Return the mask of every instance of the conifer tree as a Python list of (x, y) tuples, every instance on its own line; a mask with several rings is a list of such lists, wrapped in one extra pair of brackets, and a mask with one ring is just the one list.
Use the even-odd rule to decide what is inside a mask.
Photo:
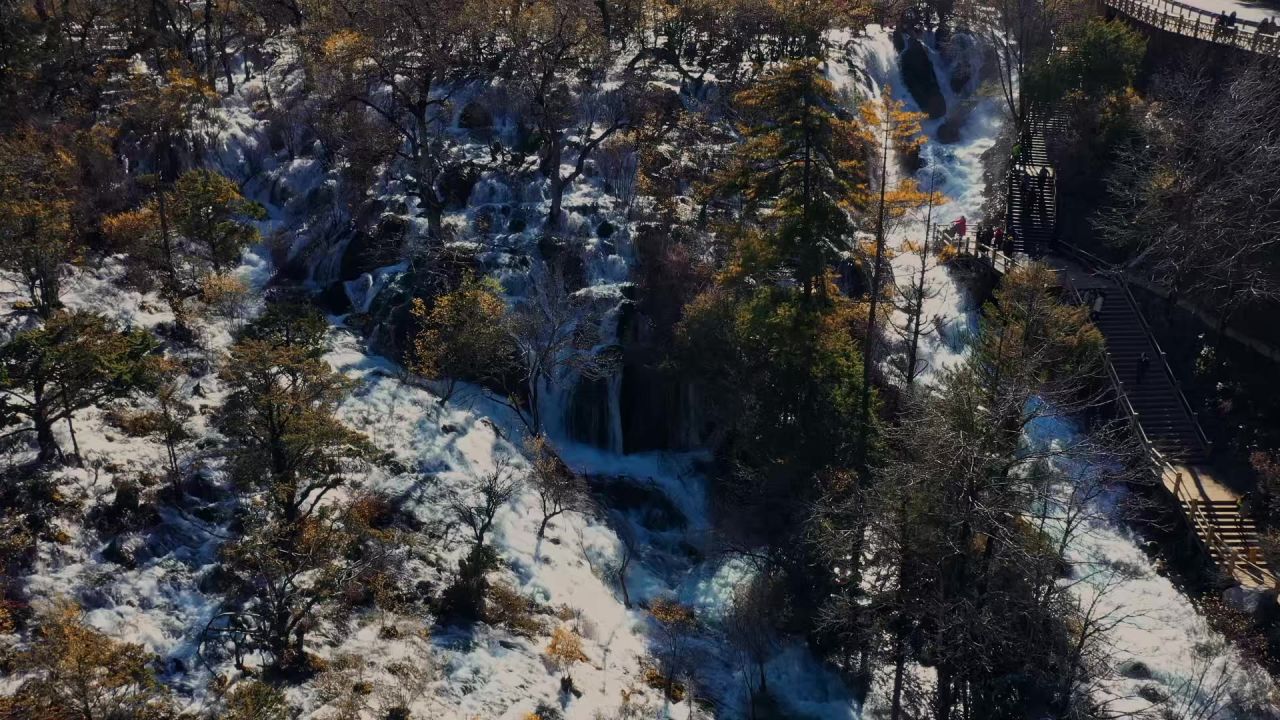
[(27, 128), (0, 139), (0, 248), (0, 269), (20, 277), (32, 306), (40, 316), (47, 319), (59, 308), (62, 266), (73, 259), (76, 249), (72, 217), (73, 206), (71, 191), (76, 183), (74, 157), (48, 134)]
[(320, 358), (318, 345), (282, 343), (268, 331), (265, 337), (253, 337), (253, 331), (233, 346), (221, 374), (232, 390), (214, 423), (233, 443), (234, 469), (238, 478), (249, 486), (266, 491), (276, 516), (291, 524), (301, 520), (314, 511), (325, 496), (345, 483), (346, 475), (353, 466), (372, 457), (371, 446), (364, 435), (350, 429), (334, 416), (334, 410), (351, 385)]
[(259, 204), (243, 197), (235, 183), (214, 171), (199, 169), (182, 174), (170, 189), (158, 191), (140, 207), (103, 218), (103, 232), (115, 244), (131, 249), (133, 257), (140, 259), (163, 274), (165, 296), (177, 310), (179, 299), (195, 291), (200, 276), (209, 271), (217, 273), (236, 264), (243, 249), (259, 240), (259, 234), (252, 222), (266, 218), (265, 209)]
[(414, 299), (412, 314), (421, 327), (415, 339), (410, 367), (414, 372), (442, 383), (443, 387), (440, 403), (445, 404), (452, 398), (458, 380), (475, 380), (481, 382), (495, 382), (514, 369), (516, 360), (508, 326), (509, 320), (505, 303), (492, 283), (467, 275), (457, 289), (434, 298), (430, 307), (420, 299)]
[(834, 87), (823, 77), (817, 60), (800, 60), (786, 63), (734, 98), (747, 120), (740, 130), (746, 139), (737, 154), (736, 162), (720, 183), (723, 189), (740, 192), (750, 212), (763, 212), (768, 229), (767, 240), (777, 248), (778, 257), (793, 273), (802, 286), (805, 299), (827, 293), (823, 277), (827, 264), (851, 245), (855, 227), (851, 214), (865, 203), (866, 164), (859, 122), (842, 112)]
[[(180, 163), (175, 156), (178, 144), (187, 139), (196, 121), (216, 98), (216, 93), (199, 78), (176, 68), (170, 69), (158, 78), (149, 73), (115, 67), (121, 78), (119, 92), (124, 98), (119, 108), (123, 127), (139, 135), (143, 141), (151, 173), (138, 179), (153, 191), (153, 198), (133, 214), (120, 219), (130, 220), (128, 228), (153, 245), (152, 261), (165, 275), (164, 293), (174, 307), (183, 291), (170, 208), (169, 185), (175, 178)], [(104, 224), (111, 225), (109, 218)]]
[(894, 224), (912, 210), (927, 204), (933, 195), (921, 192), (913, 179), (905, 178), (893, 185), (890, 181), (891, 158), (894, 152), (909, 153), (919, 148), (924, 141), (920, 124), (924, 114), (905, 111), (903, 102), (894, 99), (886, 86), (878, 100), (864, 102), (860, 110), (863, 120), (859, 130), (863, 140), (873, 153), (877, 179), (873, 186), (873, 209), (869, 218), (875, 242), (870, 261), (869, 303), (862, 352), (863, 387), (858, 432), (858, 445), (864, 476), (867, 475), (872, 417), (870, 393), (878, 343), (878, 317), (881, 311), (880, 301), (888, 258), (887, 237)]
[(191, 254), (210, 266), (215, 274), (236, 264), (244, 248), (258, 241), (260, 235), (250, 222), (264, 219), (267, 213), (261, 204), (244, 199), (235, 183), (224, 176), (210, 170), (196, 169), (183, 174), (175, 183), (172, 193), (172, 209), (175, 229), (181, 237), (194, 246)]
[(20, 333), (10, 342), (0, 347), (0, 427), (29, 422), (31, 426), (17, 431), (35, 431), (42, 462), (51, 460), (61, 452), (52, 431), (56, 422), (65, 420), (74, 440), (73, 416), (75, 412), (125, 396), (148, 382), (149, 374), (145, 358), (158, 346), (150, 334), (141, 330), (121, 332), (102, 316), (77, 311), (57, 313), (40, 327)]

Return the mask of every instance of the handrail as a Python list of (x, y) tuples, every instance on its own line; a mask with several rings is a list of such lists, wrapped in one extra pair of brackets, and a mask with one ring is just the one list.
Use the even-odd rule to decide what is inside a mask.
[(1168, 362), (1167, 354), (1160, 345), (1153, 330), (1133, 295), (1125, 273), (1119, 268), (1066, 241), (1058, 240), (1056, 244), (1096, 271), (1109, 276), (1124, 293), (1126, 299), (1137, 316), (1145, 334), (1155, 350), (1166, 376), (1173, 386), (1181, 407), (1187, 414), (1193, 426), (1197, 439), (1202, 445), (1207, 455), (1213, 455), (1213, 444), (1199, 423), (1198, 413), (1192, 407), (1184, 392), (1181, 384)]
[(1167, 355), (1160, 345), (1152, 329), (1138, 305), (1128, 283), (1123, 280), (1123, 275), (1116, 273), (1121, 279), (1120, 285), (1130, 305), (1134, 310), (1148, 338), (1160, 359), (1166, 375), (1172, 384), (1182, 407), (1192, 422), (1196, 435), (1207, 455), (1212, 455), (1213, 445), (1199, 423), (1198, 414), (1191, 406), (1182, 389), (1181, 384), (1169, 365)]
[(1102, 0), (1103, 4), (1144, 24), (1179, 35), (1226, 45), (1261, 54), (1280, 56), (1280, 27), (1267, 34), (1258, 32), (1260, 22), (1237, 18), (1232, 27), (1224, 27), (1218, 24), (1222, 14), (1216, 13), (1173, 0)]
[[(1152, 465), (1152, 472), (1167, 490), (1169, 485), (1163, 480), (1166, 473), (1171, 473), (1175, 479), (1173, 490), (1174, 498), (1189, 509), (1192, 526), (1199, 531), (1194, 534), (1207, 553), (1212, 548), (1226, 561), (1228, 571), (1234, 575), (1234, 570), (1239, 567), (1260, 582), (1265, 582), (1271, 575), (1269, 571), (1256, 563), (1248, 556), (1244, 556), (1227, 542), (1216, 529), (1211, 518), (1203, 509), (1206, 499), (1192, 495), (1182, 481), (1182, 474), (1155, 446), (1140, 423), (1140, 414), (1133, 408), (1109, 353), (1104, 353), (1104, 368), (1115, 389), (1121, 411), (1127, 418), (1131, 428)], [(1065, 285), (1079, 305), (1085, 304), (1082, 294), (1069, 279), (1064, 276)]]

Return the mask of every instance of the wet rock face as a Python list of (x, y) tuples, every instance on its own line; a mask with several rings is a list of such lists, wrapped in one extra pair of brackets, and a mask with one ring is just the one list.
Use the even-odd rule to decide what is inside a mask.
[(612, 447), (609, 387), (607, 380), (591, 378), (581, 378), (572, 392), (569, 410), (566, 419), (566, 430), (573, 440), (597, 447), (608, 449)]
[(451, 165), (444, 170), (439, 182), (439, 191), (445, 201), (447, 209), (457, 210), (465, 208), (475, 186), (480, 179), (481, 173), (479, 168), (471, 164), (465, 164)]
[(594, 494), (607, 508), (631, 515), (635, 520), (648, 529), (656, 531), (682, 530), (687, 527), (687, 519), (660, 488), (650, 483), (643, 483), (630, 478), (620, 477), (588, 476), (587, 480)]
[(470, 101), (462, 110), (459, 115), (458, 124), (460, 128), (472, 130), (487, 129), (491, 128), (494, 123), (493, 115), (488, 108), (476, 101)]
[(973, 109), (973, 100), (966, 100), (953, 107), (947, 118), (938, 128), (936, 134), (936, 139), (943, 144), (951, 144), (961, 141), (961, 132), (966, 123)]
[(900, 57), (901, 68), (905, 84), (921, 109), (934, 119), (943, 117), (947, 110), (946, 102), (927, 50), (919, 40), (908, 39), (906, 49)]

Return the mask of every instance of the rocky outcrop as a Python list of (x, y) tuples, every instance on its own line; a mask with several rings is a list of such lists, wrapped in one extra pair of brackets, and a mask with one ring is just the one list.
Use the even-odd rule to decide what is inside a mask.
[(492, 128), (494, 121), (493, 114), (487, 107), (476, 101), (471, 101), (464, 106), (458, 117), (458, 126), (463, 129), (475, 130)]
[(942, 118), (947, 112), (946, 102), (927, 50), (919, 40), (913, 38), (907, 40), (907, 47), (900, 57), (900, 63), (904, 82), (920, 108), (931, 118)]

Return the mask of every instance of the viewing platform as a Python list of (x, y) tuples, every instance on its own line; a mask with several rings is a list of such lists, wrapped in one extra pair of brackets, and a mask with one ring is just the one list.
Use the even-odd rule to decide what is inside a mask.
[[(1280, 57), (1280, 28), (1271, 27), (1269, 31), (1257, 20), (1238, 17), (1232, 26), (1224, 27), (1221, 22), (1222, 11), (1212, 11), (1173, 0), (1101, 0), (1102, 5), (1114, 13), (1151, 28), (1188, 38), (1217, 44), (1271, 57)], [(1280, 18), (1280, 9), (1274, 14)]]
[(956, 252), (983, 260), (1000, 276), (1032, 259), (1044, 262), (1055, 270), (1070, 301), (1087, 306), (1104, 339), (1106, 372), (1114, 389), (1117, 413), (1128, 423), (1146, 455), (1152, 476), (1178, 506), (1191, 533), (1208, 561), (1245, 588), (1275, 588), (1278, 579), (1261, 554), (1257, 523), (1244, 512), (1240, 495), (1218, 479), (1212, 457), (1213, 449), (1122, 273), (1095, 257), (1058, 240), (1056, 236), (1057, 204), (1056, 177), (1045, 137), (1061, 130), (1063, 119), (1053, 112), (1032, 112), (1010, 166), (1004, 226), (1009, 234), (999, 248), (968, 236), (958, 238), (944, 230), (935, 233), (935, 242), (950, 244)]

